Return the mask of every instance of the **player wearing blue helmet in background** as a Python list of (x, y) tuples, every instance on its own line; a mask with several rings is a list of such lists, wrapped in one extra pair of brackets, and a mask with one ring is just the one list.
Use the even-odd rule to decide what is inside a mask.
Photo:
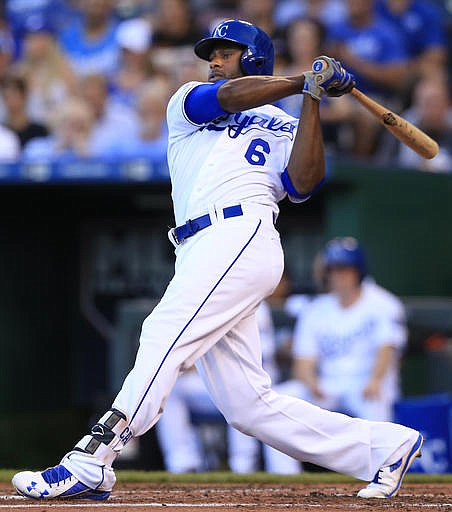
[(321, 406), (370, 420), (381, 421), (391, 421), (393, 414), (393, 404), (399, 395), (399, 358), (407, 340), (407, 332), (404, 307), (399, 299), (367, 277), (367, 265), (364, 251), (356, 239), (352, 237), (334, 238), (328, 242), (321, 253), (328, 291), (313, 302), (308, 312), (297, 325), (294, 336), (294, 355), (296, 359), (295, 371), (298, 377), (308, 388), (312, 399)]
[[(353, 77), (335, 60), (322, 55), (323, 65), (317, 70), (307, 70), (300, 75), (274, 77), (263, 73), (272, 72), (272, 52), (268, 37), (253, 25), (239, 20), (227, 20), (216, 28), (212, 37), (199, 43), (195, 48), (209, 63), (208, 82), (190, 82), (181, 86), (170, 99), (167, 111), (169, 133), (168, 160), (176, 225), (168, 234), (176, 253), (175, 273), (160, 302), (143, 322), (136, 362), (111, 407), (58, 465), (40, 472), (23, 471), (14, 476), (13, 484), (21, 495), (39, 499), (82, 497), (101, 500), (108, 498), (115, 482), (113, 462), (128, 441), (147, 432), (158, 420), (164, 409), (165, 401), (179, 374), (195, 364), (215, 404), (232, 426), (300, 460), (304, 460), (369, 481), (377, 474), (380, 480), (364, 490), (368, 497), (389, 497), (397, 493), (405, 473), (420, 450), (423, 438), (414, 430), (390, 423), (372, 423), (323, 410), (307, 402), (279, 394), (271, 389), (271, 380), (262, 367), (262, 356), (255, 312), (264, 298), (272, 293), (281, 278), (284, 259), (279, 235), (274, 224), (279, 212), (278, 202), (287, 196), (296, 203), (306, 201), (324, 181), (325, 165), (319, 106), (323, 94), (336, 96), (348, 93), (354, 86)], [(293, 118), (271, 104), (284, 96), (305, 93), (300, 119)]]

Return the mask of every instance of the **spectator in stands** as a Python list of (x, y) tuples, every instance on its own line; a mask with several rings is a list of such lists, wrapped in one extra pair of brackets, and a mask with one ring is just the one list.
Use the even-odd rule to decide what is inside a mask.
[(28, 91), (27, 82), (22, 76), (12, 73), (4, 76), (0, 83), (0, 89), (2, 98), (5, 105), (6, 113), (5, 125), (13, 131), (14, 131), (19, 138), (22, 149), (29, 140), (38, 137), (46, 137), (49, 133), (48, 129), (45, 125), (30, 118), (27, 109)]
[(187, 60), (190, 62), (195, 62), (193, 56), (192, 45), (203, 36), (197, 25), (190, 7), (190, 3), (183, 0), (158, 0), (156, 12), (152, 20), (152, 33), (153, 31), (151, 57), (155, 69), (166, 72), (170, 72), (179, 65), (181, 61)]
[(412, 105), (409, 109), (403, 112), (402, 116), (420, 128), (438, 142), (440, 149), (438, 155), (430, 160), (426, 160), (388, 133), (382, 138), (377, 160), (380, 164), (389, 165), (393, 164), (402, 167), (410, 167), (428, 171), (452, 173), (452, 107), (450, 93), (446, 81), (441, 79), (441, 75), (419, 81), (414, 88)]
[(197, 25), (206, 36), (210, 35), (212, 29), (218, 24), (218, 20), (236, 19), (238, 16), (237, 8), (238, 0), (192, 0), (191, 4), (197, 21)]
[(239, 0), (237, 8), (238, 12), (237, 17), (240, 19), (246, 20), (260, 27), (272, 38), (275, 50), (276, 67), (278, 67), (280, 61), (285, 51), (286, 46), (284, 38), (284, 32), (275, 22), (275, 16), (276, 0)]
[(132, 108), (120, 103), (113, 98), (109, 96), (107, 76), (98, 73), (96, 74), (88, 74), (80, 79), (79, 90), (80, 96), (86, 101), (93, 116), (93, 137), (98, 140), (103, 147), (111, 147), (121, 136), (134, 137), (137, 135), (138, 127), (138, 121), (136, 111)]
[(116, 33), (118, 25), (114, 9), (115, 4), (114, 0), (80, 0), (78, 4), (79, 8), (79, 15), (66, 29), (61, 32), (60, 44), (76, 75), (81, 76), (94, 73), (100, 73), (110, 77), (118, 69), (120, 52)]
[(170, 47), (170, 48), (193, 45), (201, 36), (195, 20), (190, 6), (190, 2), (183, 0), (157, 0), (157, 12), (153, 19), (153, 38), (152, 42), (154, 47)]
[(288, 53), (287, 57), (288, 63), (284, 68), (283, 71), (299, 73), (303, 70), (309, 70), (315, 57), (325, 53), (325, 46), (326, 28), (321, 22), (314, 18), (306, 17), (300, 17), (290, 21), (286, 28), (287, 49)]
[(8, 69), (13, 59), (14, 53), (14, 41), (11, 32), (10, 28), (6, 20), (0, 16), (0, 77), (3, 76)]
[[(375, 15), (375, 9), (374, 0), (347, 0), (348, 16), (346, 20), (330, 28), (328, 36), (332, 55), (336, 58), (355, 75), (358, 89), (374, 97), (396, 111), (401, 109), (401, 98), (406, 82), (408, 71), (408, 61), (403, 38), (394, 28), (385, 21)], [(381, 132), (379, 123), (376, 119), (366, 113), (363, 108), (354, 102), (356, 108), (353, 118), (353, 137), (351, 152), (354, 156), (369, 157), (374, 153), (378, 136)]]
[(439, 73), (444, 73), (447, 60), (447, 50), (445, 30), (439, 6), (430, 1), (422, 0), (377, 0), (377, 13), (389, 23), (394, 24), (400, 30), (404, 37), (410, 63), (410, 71), (409, 78), (411, 83), (420, 78)]
[(117, 38), (120, 49), (120, 59), (118, 71), (113, 75), (110, 86), (111, 92), (115, 99), (133, 108), (136, 106), (137, 94), (138, 89), (151, 77), (152, 71), (149, 52), (152, 34), (149, 22), (143, 18), (135, 18), (126, 20), (120, 23), (117, 33)]
[[(325, 47), (326, 28), (318, 19), (303, 17), (292, 20), (287, 27), (286, 32), (287, 48), (288, 52), (287, 56), (288, 64), (281, 69), (281, 75), (296, 75), (311, 68), (313, 60), (319, 55), (326, 54)], [(347, 127), (346, 123), (351, 119), (354, 105), (351, 98), (344, 96), (340, 98), (329, 98), (325, 96), (321, 101), (322, 121), (325, 147), (333, 152), (340, 148), (340, 136)], [(303, 94), (286, 97), (278, 102), (278, 106), (294, 117), (300, 117)]]
[(54, 27), (57, 32), (73, 20), (75, 12), (72, 4), (76, 3), (69, 0), (44, 0), (34, 1), (30, 0), (26, 1), (8, 0), (4, 0), (6, 18), (11, 26), (16, 45), (15, 58), (19, 58), (22, 54), (24, 34), (28, 31), (29, 23), (33, 24), (37, 20), (45, 19), (48, 23)]
[(25, 147), (22, 154), (24, 161), (30, 162), (51, 161), (63, 162), (72, 161), (82, 158), (105, 157), (107, 153), (102, 141), (96, 137), (93, 129), (94, 125), (94, 117), (89, 104), (80, 98), (72, 96), (66, 99), (62, 105), (54, 112), (55, 116), (51, 125), (51, 133), (48, 137), (32, 139)]
[(277, 29), (274, 18), (275, 4), (275, 0), (238, 0), (238, 18), (243, 19), (258, 26), (273, 38), (273, 36)]
[(155, 8), (155, 0), (116, 0), (115, 11), (120, 20), (126, 20), (138, 17), (146, 16), (152, 13)]
[[(9, 27), (6, 20), (0, 16), (0, 81), (4, 75), (5, 76), (9, 69), (13, 59), (14, 51), (14, 43), (12, 35)], [(4, 121), (5, 115), (5, 111), (4, 106), (2, 101), (0, 99), (0, 122)]]
[(407, 53), (402, 35), (385, 21), (375, 15), (375, 9), (374, 0), (347, 0), (348, 16), (343, 22), (331, 28), (328, 35), (330, 44), (335, 53), (334, 57), (340, 59), (343, 64), (349, 66), (352, 70), (362, 91), (369, 93), (387, 96), (392, 94), (393, 89), (400, 91), (407, 73)]
[(137, 106), (138, 120), (138, 130), (131, 132), (121, 130), (117, 137), (113, 139), (113, 143), (109, 151), (111, 155), (115, 155), (123, 157), (145, 157), (150, 159), (153, 164), (158, 165), (162, 165), (166, 164), (166, 160), (168, 137), (168, 133), (166, 121), (166, 107), (170, 94), (169, 81), (162, 78), (157, 78), (147, 82), (141, 86), (138, 92)]
[(329, 27), (344, 20), (347, 14), (347, 10), (344, 0), (283, 0), (276, 2), (275, 8), (275, 21), (278, 26), (287, 26), (294, 18), (307, 17), (315, 19), (319, 21), (326, 26)]
[(0, 163), (12, 163), (19, 157), (20, 153), (20, 144), (19, 139), (13, 131), (6, 127), (0, 124)]
[(21, 57), (14, 65), (14, 69), (26, 79), (28, 86), (28, 110), (31, 117), (35, 120), (47, 124), (49, 120), (49, 116), (75, 88), (75, 78), (65, 58), (60, 49), (55, 36), (55, 29), (44, 17), (34, 16), (28, 20), (24, 28), (23, 52)]

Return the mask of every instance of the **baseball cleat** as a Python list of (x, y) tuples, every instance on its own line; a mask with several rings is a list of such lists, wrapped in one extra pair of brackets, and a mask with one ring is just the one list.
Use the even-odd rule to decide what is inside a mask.
[(19, 494), (25, 497), (36, 499), (65, 499), (80, 498), (96, 500), (106, 500), (110, 495), (110, 490), (91, 489), (78, 480), (67, 468), (60, 464), (54, 467), (49, 468), (41, 472), (36, 472), (26, 471), (17, 473), (12, 479), (12, 483)]
[(420, 457), (422, 445), (424, 440), (420, 433), (418, 438), (411, 448), (400, 460), (393, 464), (381, 468), (376, 474), (372, 482), (365, 488), (359, 491), (357, 496), (361, 498), (389, 498), (397, 495), (399, 491), (403, 478), (416, 457)]

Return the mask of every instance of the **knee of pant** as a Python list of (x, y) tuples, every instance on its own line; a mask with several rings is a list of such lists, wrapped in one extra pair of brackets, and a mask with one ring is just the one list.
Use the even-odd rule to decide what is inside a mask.
[(253, 426), (244, 418), (242, 419), (236, 419), (232, 421), (228, 421), (228, 424), (237, 430), (245, 434), (249, 435), (253, 435)]
[(254, 418), (252, 414), (249, 414), (249, 409), (245, 408), (238, 410), (233, 411), (226, 419), (229, 425), (241, 432), (248, 435), (254, 435), (254, 432), (258, 424), (258, 419)]
[(225, 411), (223, 410), (227, 423), (236, 429), (245, 434), (258, 437), (260, 426), (264, 417), (268, 415), (268, 403), (271, 402), (273, 393), (271, 388), (264, 388), (248, 393), (243, 393), (242, 400), (237, 400), (237, 403), (231, 406)]

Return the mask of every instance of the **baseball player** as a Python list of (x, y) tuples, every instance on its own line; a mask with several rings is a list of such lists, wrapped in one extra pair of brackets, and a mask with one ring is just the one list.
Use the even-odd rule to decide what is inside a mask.
[(351, 237), (332, 239), (323, 249), (323, 257), (330, 293), (316, 299), (309, 309), (309, 313), (297, 324), (294, 335), (295, 371), (300, 380), (306, 383), (312, 400), (322, 407), (370, 420), (391, 421), (393, 404), (399, 395), (399, 358), (407, 340), (405, 313), (401, 301), (388, 291), (366, 279), (367, 269), (365, 254), (357, 240)]
[[(354, 85), (353, 77), (335, 61), (327, 57), (314, 61), (313, 69), (298, 76), (272, 76), (274, 53), (272, 41), (260, 28), (240, 20), (227, 20), (218, 25), (211, 36), (198, 42), (194, 49), (196, 55), (209, 62), (208, 82), (191, 82), (181, 86), (170, 99), (167, 111), (169, 134), (168, 156), (176, 227), (170, 230), (169, 237), (176, 247), (175, 273), (160, 302), (143, 323), (136, 361), (111, 407), (57, 466), (38, 472), (25, 471), (14, 475), (12, 483), (21, 495), (39, 499), (82, 497), (101, 500), (108, 498), (115, 482), (113, 461), (129, 440), (146, 432), (156, 423), (164, 408), (165, 401), (180, 372), (198, 362), (198, 368), (215, 404), (232, 426), (295, 458), (372, 482), (359, 495), (366, 497), (389, 497), (397, 494), (404, 475), (420, 451), (423, 439), (417, 431), (394, 423), (371, 422), (324, 410), (307, 402), (273, 392), (267, 373), (262, 369), (260, 344), (255, 315), (256, 307), (277, 285), (283, 271), (283, 254), (279, 236), (274, 224), (278, 214), (278, 202), (288, 195), (295, 203), (307, 200), (324, 181), (325, 167), (319, 109), (322, 94), (341, 95), (349, 92)], [(270, 104), (283, 97), (303, 92), (305, 96), (299, 121)]]

